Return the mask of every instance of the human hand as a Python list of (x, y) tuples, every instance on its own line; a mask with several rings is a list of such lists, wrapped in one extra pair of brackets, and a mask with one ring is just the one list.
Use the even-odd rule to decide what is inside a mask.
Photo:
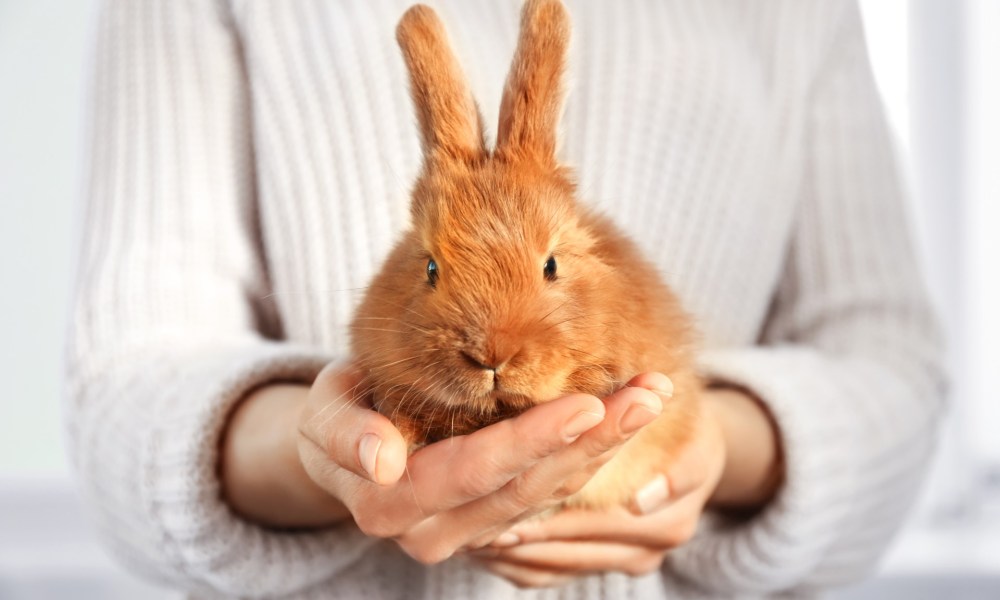
[(471, 552), (470, 556), (490, 571), (507, 579), (521, 587), (546, 587), (559, 585), (576, 576), (616, 570), (636, 577), (658, 570), (668, 551), (687, 542), (693, 535), (706, 504), (715, 491), (726, 461), (726, 447), (721, 428), (712, 410), (703, 402), (693, 438), (674, 462), (664, 466), (664, 475), (655, 479), (637, 493), (631, 509), (620, 506), (603, 511), (575, 509), (562, 511), (549, 518), (522, 522), (507, 532), (488, 547)]
[[(345, 506), (361, 529), (370, 536), (393, 539), (413, 558), (427, 565), (442, 561), (459, 550), (483, 547), (519, 521), (551, 507), (579, 490), (600, 466), (612, 458), (619, 447), (662, 411), (660, 397), (647, 389), (629, 386), (602, 400), (579, 393), (536, 406), (517, 417), (474, 432), (426, 446), (407, 458), (405, 440), (387, 418), (354, 401), (352, 390), (359, 382), (347, 371), (330, 367), (324, 370), (313, 385), (300, 418), (299, 457), (312, 481)], [(628, 411), (638, 404), (646, 409)]]

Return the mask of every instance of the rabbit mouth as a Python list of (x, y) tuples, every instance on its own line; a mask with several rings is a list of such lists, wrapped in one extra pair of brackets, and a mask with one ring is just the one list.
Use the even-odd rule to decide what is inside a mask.
[(490, 407), (494, 406), (502, 412), (509, 412), (504, 409), (524, 410), (538, 404), (538, 400), (526, 393), (517, 386), (511, 385), (511, 375), (494, 372), (486, 374), (485, 380), (480, 379), (477, 383), (482, 391), (479, 402)]
[(530, 397), (520, 393), (502, 389), (498, 383), (496, 387), (487, 394), (488, 398), (501, 405), (525, 409), (536, 404), (536, 401)]

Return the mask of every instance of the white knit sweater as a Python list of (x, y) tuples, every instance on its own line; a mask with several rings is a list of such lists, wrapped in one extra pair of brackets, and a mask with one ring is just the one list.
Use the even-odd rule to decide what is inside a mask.
[[(74, 459), (91, 509), (112, 551), (137, 570), (202, 596), (393, 598), (652, 598), (802, 593), (855, 579), (870, 571), (910, 505), (925, 467), (942, 409), (939, 345), (915, 264), (889, 137), (871, 76), (856, 5), (843, 0), (569, 2), (574, 34), (562, 157), (577, 169), (582, 196), (633, 234), (697, 318), (706, 348), (701, 361), (708, 376), (754, 391), (775, 414), (787, 457), (787, 481), (776, 499), (755, 518), (740, 522), (708, 516), (693, 541), (670, 554), (661, 572), (637, 579), (615, 574), (583, 578), (557, 591), (522, 591), (457, 559), (428, 569), (408, 559), (391, 543), (366, 539), (352, 524), (310, 533), (274, 532), (240, 520), (221, 502), (216, 471), (220, 433), (230, 408), (251, 388), (273, 380), (310, 380), (327, 360), (344, 357), (351, 309), (408, 219), (408, 189), (420, 165), (418, 136), (393, 28), (411, 0), (108, 0), (102, 8), (95, 57), (91, 160), (69, 360), (69, 421)], [(517, 0), (440, 0), (438, 6), (488, 123), (493, 124), (517, 33)]]

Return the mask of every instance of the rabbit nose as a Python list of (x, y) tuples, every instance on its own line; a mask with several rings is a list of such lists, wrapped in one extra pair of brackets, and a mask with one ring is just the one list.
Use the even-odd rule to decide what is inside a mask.
[(477, 368), (490, 371), (497, 373), (506, 365), (520, 352), (520, 348), (511, 348), (501, 353), (497, 347), (492, 350), (482, 354), (476, 351), (462, 350), (461, 353), (468, 363)]
[[(503, 366), (502, 363), (497, 364), (493, 361), (489, 361), (481, 359), (474, 355), (462, 349), (461, 353), (464, 358), (473, 366), (480, 369), (493, 371), (495, 372), (499, 367)], [(486, 364), (489, 362), (494, 362), (495, 364)]]

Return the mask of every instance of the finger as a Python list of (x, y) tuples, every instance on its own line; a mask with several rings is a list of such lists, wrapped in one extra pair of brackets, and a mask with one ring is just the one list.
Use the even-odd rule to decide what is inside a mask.
[(441, 546), (459, 548), (499, 527), (505, 527), (515, 519), (522, 519), (542, 511), (579, 490), (599, 467), (610, 459), (616, 449), (639, 429), (657, 417), (656, 411), (662, 406), (658, 396), (643, 388), (624, 388), (604, 401), (606, 416), (603, 421), (566, 448), (541, 459), (533, 466), (518, 476), (511, 479), (496, 492), (464, 504), (425, 521), (408, 533), (409, 539), (401, 541), (405, 549), (415, 539), (435, 539)]
[(591, 462), (602, 457), (606, 459), (595, 466), (599, 466), (611, 458), (610, 451), (616, 450), (640, 429), (657, 418), (662, 411), (662, 401), (658, 395), (646, 389), (638, 387), (624, 387), (604, 400), (607, 414), (603, 422), (583, 436), (560, 454), (560, 462), (584, 461)]
[(638, 515), (654, 512), (678, 501), (688, 495), (703, 489), (707, 485), (713, 471), (709, 457), (713, 449), (707, 446), (705, 436), (696, 435), (694, 439), (683, 448), (680, 455), (670, 464), (666, 473), (656, 476), (635, 492), (628, 508)]
[(707, 461), (702, 456), (700, 449), (691, 448), (686, 452), (687, 456), (681, 456), (668, 470), (666, 477), (666, 485), (670, 502), (676, 501), (698, 490), (704, 484)]
[(607, 414), (603, 422), (589, 431), (564, 450), (545, 459), (493, 495), (480, 501), (484, 506), (468, 506), (468, 511), (478, 511), (484, 515), (491, 515), (494, 510), (500, 511), (493, 522), (502, 522), (499, 515), (506, 515), (507, 519), (523, 519), (558, 503), (582, 488), (598, 469), (613, 457), (617, 450), (640, 429), (654, 420), (662, 408), (660, 398), (646, 389), (626, 387), (604, 400)]
[[(604, 418), (604, 403), (592, 396), (575, 394), (534, 407), (516, 418), (503, 421), (466, 436), (458, 436), (429, 445), (414, 453), (406, 463), (406, 472), (399, 482), (387, 488), (359, 486), (335, 478), (349, 498), (345, 501), (359, 526), (367, 534), (379, 537), (401, 537), (415, 525), (439, 513), (492, 493), (543, 458), (564, 448)], [(482, 528), (475, 531), (455, 530), (449, 538), (422, 537), (413, 532), (400, 540), (402, 547), (416, 559), (426, 563), (433, 563), (448, 557), (454, 550), (481, 532)]]
[[(711, 457), (712, 449), (707, 443), (710, 438), (704, 436), (696, 435), (692, 443), (682, 450), (680, 454), (667, 471), (668, 487), (671, 499), (678, 499), (702, 488), (705, 483), (706, 473), (710, 472), (712, 462)], [(700, 418), (704, 418), (703, 414)]]
[(357, 399), (363, 396), (362, 381), (350, 368), (328, 367), (320, 375), (314, 384), (300, 423), (300, 433), (337, 465), (357, 475), (385, 486), (398, 481), (406, 466), (407, 445), (401, 434), (386, 417), (372, 410)]
[(508, 533), (517, 538), (521, 544), (533, 544), (544, 541), (578, 541), (615, 542), (659, 548), (674, 548), (686, 542), (694, 535), (704, 501), (698, 494), (692, 494), (650, 515), (636, 516), (624, 507), (616, 506), (599, 513), (577, 509), (565, 510), (549, 518), (527, 521), (514, 526)]
[(671, 492), (670, 482), (667, 476), (660, 474), (634, 492), (628, 502), (627, 507), (633, 514), (642, 515), (655, 512), (680, 498)]
[(564, 510), (548, 518), (528, 521), (519, 524), (510, 529), (511, 534), (517, 536), (521, 544), (533, 544), (545, 541), (557, 540), (568, 541), (620, 541), (628, 543), (647, 545), (655, 545), (659, 530), (669, 526), (670, 520), (664, 511), (643, 517), (636, 516), (620, 505), (606, 509), (598, 515), (592, 511), (583, 509), (570, 509)]
[(490, 558), (490, 562), (508, 563), (537, 570), (578, 575), (609, 571), (623, 572), (635, 576), (647, 574), (657, 569), (662, 562), (665, 550), (636, 545), (608, 542), (544, 542), (535, 544), (520, 545), (500, 550)]
[(587, 431), (599, 424), (605, 417), (605, 405), (594, 396), (575, 394), (534, 407), (515, 418), (502, 421), (468, 435), (447, 439), (425, 447), (413, 454), (408, 463), (408, 475), (413, 487), (406, 493), (415, 495), (426, 513), (433, 514), (470, 502), (496, 491), (541, 460), (564, 449)]
[(521, 538), (514, 533), (511, 529), (523, 520), (531, 518), (535, 512), (542, 512), (529, 510), (524, 513), (507, 522), (498, 524), (486, 530), (465, 544), (463, 550), (467, 551), (488, 548), (501, 548), (516, 545), (521, 543)]
[(626, 385), (630, 387), (639, 387), (647, 389), (655, 393), (664, 398), (670, 398), (673, 396), (674, 386), (672, 380), (664, 374), (657, 372), (646, 372), (635, 376)]
[[(592, 445), (588, 447), (582, 439), (579, 443), (579, 448), (594, 454), (594, 448), (603, 445), (601, 456), (591, 462), (587, 468), (568, 478), (563, 487), (566, 493), (571, 493), (584, 485), (596, 469), (612, 456), (621, 442), (628, 439), (636, 424), (623, 426), (630, 411), (634, 413), (638, 403), (644, 403), (641, 397), (628, 390), (622, 391), (608, 399), (608, 416), (603, 424), (585, 436)], [(672, 394), (672, 382), (665, 376), (659, 373), (643, 373), (630, 380), (629, 385), (653, 391), (662, 400), (658, 402), (647, 395), (645, 401), (650, 409), (640, 423), (651, 422), (662, 407), (662, 401), (669, 399)], [(502, 524), (497, 524), (470, 543), (469, 548), (476, 548), (489, 544), (495, 547), (511, 546), (520, 543), (519, 528), (509, 529)], [(615, 523), (605, 531), (593, 532), (596, 536), (604, 535), (611, 539), (620, 534), (620, 525)], [(507, 522), (512, 525), (540, 511), (530, 509)], [(660, 477), (662, 497), (669, 496), (666, 478)], [(640, 541), (647, 539), (649, 530), (641, 529), (636, 532)], [(665, 545), (659, 535), (651, 538), (657, 545)], [(623, 518), (632, 519), (632, 515), (618, 507)], [(592, 513), (587, 513), (584, 525), (589, 524)], [(573, 523), (573, 531), (581, 531), (578, 523)], [(618, 428), (611, 425), (617, 418)], [(546, 480), (552, 479), (545, 475)]]
[(556, 573), (549, 571), (537, 569), (499, 561), (480, 561), (475, 561), (491, 573), (505, 578), (520, 588), (544, 588), (561, 586), (573, 579), (573, 575)]
[[(663, 407), (659, 398), (637, 388), (625, 388), (604, 402), (588, 395), (575, 394), (537, 406), (514, 419), (502, 421), (469, 435), (448, 439), (421, 449), (410, 458), (406, 485), (400, 486), (399, 495), (414, 499), (409, 515), (398, 515), (398, 521), (412, 523), (427, 516), (456, 507), (496, 491), (539, 461), (575, 443), (580, 443), (577, 454), (591, 458), (602, 455), (619, 445), (640, 427), (651, 421)], [(635, 378), (642, 384), (657, 389), (673, 388), (670, 380), (661, 374), (651, 373)], [(591, 474), (609, 457), (590, 467)], [(395, 502), (396, 498), (382, 497), (383, 502)], [(596, 437), (590, 433), (598, 429), (604, 433)], [(639, 407), (626, 414), (633, 404)], [(582, 443), (578, 441), (581, 436), (587, 439)], [(563, 423), (553, 428), (552, 423)], [(576, 488), (586, 482), (587, 476)]]

